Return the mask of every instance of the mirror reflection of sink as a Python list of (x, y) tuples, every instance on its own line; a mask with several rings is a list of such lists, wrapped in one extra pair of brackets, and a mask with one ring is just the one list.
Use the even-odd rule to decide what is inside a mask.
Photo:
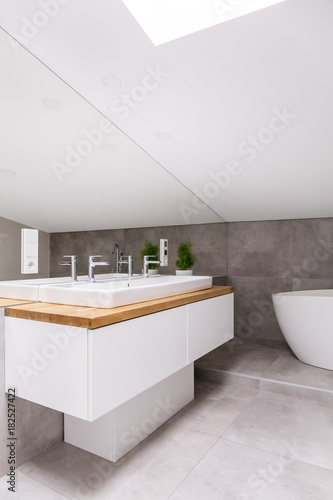
[[(67, 284), (75, 283), (88, 282), (88, 275), (78, 277), (78, 282), (72, 282), (71, 277), (39, 278), (35, 279), (13, 280), (0, 282), (0, 298), (10, 298), (34, 301), (39, 301), (39, 290), (41, 285), (51, 285), (59, 283)], [(96, 282), (103, 281), (107, 281), (111, 279), (117, 279), (126, 278), (128, 275), (124, 273), (110, 273), (106, 274), (96, 274)]]
[(42, 285), (39, 290), (39, 301), (81, 306), (104, 308), (109, 308), (151, 300), (209, 288), (212, 286), (212, 277), (206, 276), (155, 276), (147, 278), (140, 276), (134, 276), (133, 278), (113, 279), (90, 282), (75, 283), (71, 282), (67, 283), (57, 283), (50, 285)]
[(39, 299), (39, 286), (44, 285), (65, 282), (71, 281), (71, 277), (58, 277), (56, 278), (50, 278), (30, 279), (18, 280), (4, 281), (0, 282), (0, 297), (5, 298), (12, 298), (25, 300), (38, 301)]

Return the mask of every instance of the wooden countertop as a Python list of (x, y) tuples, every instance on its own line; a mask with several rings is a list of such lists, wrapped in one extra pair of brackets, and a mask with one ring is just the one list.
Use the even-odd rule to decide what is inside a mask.
[(0, 308), (16, 305), (26, 304), (28, 303), (32, 303), (32, 301), (19, 299), (4, 298), (0, 298)]
[(155, 300), (149, 301), (108, 309), (84, 307), (38, 302), (15, 306), (5, 308), (5, 316), (38, 321), (60, 324), (71, 326), (93, 329), (165, 310), (195, 302), (235, 292), (232, 286), (214, 286), (208, 289)]

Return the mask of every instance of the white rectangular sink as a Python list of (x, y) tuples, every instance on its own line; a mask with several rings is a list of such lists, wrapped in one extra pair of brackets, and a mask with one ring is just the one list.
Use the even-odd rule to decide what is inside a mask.
[[(72, 283), (71, 277), (56, 277), (54, 278), (42, 278), (36, 279), (14, 280), (0, 282), (0, 298), (10, 298), (35, 301), (39, 301), (39, 290), (41, 285), (50, 285), (58, 283)], [(104, 274), (96, 275), (96, 281), (99, 280), (103, 281), (115, 278), (123, 278), (127, 276), (127, 274), (114, 274), (108, 273), (110, 274)], [(78, 282), (88, 282), (88, 276), (78, 276)]]
[(71, 279), (70, 277), (66, 278), (48, 278), (34, 279), (18, 280), (6, 281), (0, 282), (0, 297), (5, 298), (12, 298), (25, 300), (38, 301), (39, 299), (39, 287), (43, 284), (49, 284), (70, 281)]
[(212, 277), (208, 276), (153, 276), (145, 278), (139, 277), (120, 279), (115, 279), (107, 281), (76, 283), (74, 282), (40, 286), (39, 295), (39, 301), (81, 306), (104, 308), (109, 308), (157, 299), (209, 288), (212, 286)]

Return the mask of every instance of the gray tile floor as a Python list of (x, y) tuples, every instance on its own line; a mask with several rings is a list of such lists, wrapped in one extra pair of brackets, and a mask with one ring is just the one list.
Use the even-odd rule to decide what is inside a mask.
[(245, 340), (236, 338), (211, 352), (196, 362), (196, 375), (201, 378), (224, 383), (229, 382), (246, 385), (255, 389), (297, 397), (314, 402), (333, 403), (333, 371), (314, 367), (301, 362), (296, 358), (285, 342), (256, 340)]
[[(19, 468), (16, 500), (60, 500), (64, 499), (109, 500), (167, 500), (332, 500), (333, 493), (333, 372), (316, 368), (300, 363), (282, 342), (238, 342), (234, 340), (197, 361), (196, 397), (190, 404), (115, 464), (62, 442)], [(6, 476), (0, 479), (0, 499), (15, 498), (7, 491)]]

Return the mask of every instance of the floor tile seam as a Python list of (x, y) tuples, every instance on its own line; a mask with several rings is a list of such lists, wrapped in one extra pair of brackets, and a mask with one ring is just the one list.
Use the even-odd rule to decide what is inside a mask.
[[(220, 438), (215, 436), (212, 436), (208, 434), (209, 436), (214, 437), (217, 439), (215, 441), (204, 454), (196, 463), (174, 489), (166, 499), (166, 500), (170, 499), (180, 486), (185, 482), (188, 477), (202, 461), (206, 456), (214, 447), (218, 443)], [(195, 431), (204, 434), (208, 435), (207, 434), (201, 431)]]
[(193, 431), (197, 432), (216, 438), (218, 441), (223, 435), (235, 421), (242, 413), (247, 407), (250, 403), (252, 403), (256, 396), (259, 394), (260, 390), (250, 388), (255, 392), (251, 398), (246, 402), (244, 406), (228, 425), (228, 427), (221, 433), (223, 434), (212, 434), (206, 431), (196, 429), (191, 426), (182, 423), (176, 422), (169, 422), (170, 425), (175, 425), (184, 428), (189, 429)]
[(282, 356), (284, 356), (285, 353), (280, 353), (277, 357), (271, 364), (269, 368), (263, 372), (262, 376), (264, 377), (268, 374), (271, 369), (272, 371), (272, 366), (279, 361)]
[[(187, 429), (187, 430), (191, 430), (191, 431), (200, 433), (210, 437), (216, 438), (217, 441), (221, 436), (221, 435), (212, 434), (208, 432), (196, 429), (188, 425), (177, 422), (170, 422), (170, 425), (175, 426), (176, 426)], [(215, 442), (214, 444), (216, 444)]]
[[(197, 365), (197, 368), (202, 369), (207, 371), (207, 370), (220, 373), (234, 374), (239, 375), (244, 375), (237, 372), (235, 372), (223, 369), (210, 367), (199, 365)], [(247, 376), (246, 374), (245, 376)], [(251, 377), (253, 377), (252, 375)]]
[(251, 398), (245, 405), (239, 413), (232, 421), (225, 430), (224, 430), (219, 439), (222, 439), (224, 435), (229, 429), (243, 413), (247, 408), (254, 400), (258, 395), (260, 391), (255, 389), (252, 390), (256, 391)]
[[(221, 436), (220, 441), (227, 442), (238, 445), (243, 446), (250, 449), (269, 454), (276, 457), (286, 457), (286, 455), (282, 455), (281, 453), (278, 453), (260, 448), (253, 445), (252, 445), (235, 440), (225, 437)], [(303, 462), (299, 460), (299, 462), (308, 464), (307, 462)], [(298, 460), (295, 458), (293, 458), (293, 462), (294, 461)], [(312, 465), (314, 464), (310, 464), (308, 465)], [(292, 457), (287, 457), (290, 458)]]
[(198, 366), (198, 368), (218, 373), (223, 373), (233, 375), (240, 377), (248, 378), (256, 380), (260, 380), (260, 377), (252, 375), (245, 374), (237, 372), (230, 371), (216, 368), (210, 368)]
[(204, 435), (204, 436), (208, 436), (215, 439), (215, 442), (211, 445), (214, 446), (220, 437), (220, 435), (216, 436), (215, 434), (211, 434), (202, 430), (194, 429), (191, 427), (186, 426), (177, 422), (171, 423), (170, 421), (169, 425), (172, 426), (174, 425), (183, 427), (184, 428), (193, 432)]
[[(49, 490), (54, 492), (62, 496), (67, 499), (72, 500), (73, 500), (73, 497), (69, 496), (66, 494), (47, 485), (40, 480), (36, 479), (28, 474), (27, 474), (21, 470), (18, 469), (20, 473), (21, 474), (38, 484)], [(19, 480), (17, 483), (19, 484)]]
[(296, 387), (302, 389), (306, 389), (314, 391), (321, 392), (333, 395), (333, 390), (326, 389), (322, 388), (314, 387), (306, 385), (302, 385), (295, 383), (273, 379), (264, 378), (260, 378), (259, 381), (267, 382), (276, 384), (289, 386), (292, 387)]
[(263, 394), (274, 395), (281, 396), (285, 398), (290, 398), (294, 400), (297, 400), (301, 402), (323, 407), (328, 407), (326, 408), (332, 410), (333, 405), (333, 401), (332, 403), (319, 401), (315, 401), (304, 397), (300, 397), (282, 393), (278, 393), (269, 391), (263, 389), (259, 389), (258, 391), (258, 395)]
[(309, 385), (302, 385), (290, 382), (282, 381), (274, 379), (257, 376), (230, 371), (215, 368), (211, 368), (199, 367), (202, 369), (207, 370), (218, 373), (223, 373), (228, 374), (239, 377), (242, 377), (255, 380), (273, 383), (294, 387), (298, 387), (299, 388), (312, 390), (320, 392), (324, 392), (329, 394), (333, 394), (333, 389), (332, 391), (327, 389), (308, 386)]
[(275, 457), (290, 458), (292, 459), (292, 463), (296, 462), (302, 465), (306, 465), (317, 468), (317, 469), (321, 469), (331, 473), (333, 472), (333, 467), (332, 469), (303, 460), (299, 458), (297, 458), (267, 450), (248, 444), (228, 438), (221, 436), (220, 440), (219, 441), (232, 443), (233, 444), (237, 444), (260, 452), (267, 453)]

